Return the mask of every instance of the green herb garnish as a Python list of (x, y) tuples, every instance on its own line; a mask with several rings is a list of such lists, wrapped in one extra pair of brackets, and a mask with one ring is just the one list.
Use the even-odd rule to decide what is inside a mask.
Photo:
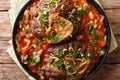
[(42, 14), (47, 15), (49, 11), (49, 9), (47, 8), (40, 8), (40, 12), (41, 10)]
[(88, 57), (92, 57), (93, 56), (93, 52), (90, 50), (89, 49), (86, 53), (87, 58)]
[(44, 22), (48, 22), (48, 19), (46, 18), (48, 18), (46, 14), (42, 14), (40, 18), (42, 22), (43, 21)]
[(79, 16), (84, 16), (85, 15), (85, 11), (88, 10), (86, 8), (78, 7), (77, 9), (77, 13), (81, 15)]
[(25, 32), (29, 32), (30, 30), (30, 26), (28, 24), (26, 27), (22, 28), (22, 31)]
[(24, 23), (24, 21), (19, 21), (19, 25), (23, 25)]
[(37, 44), (31, 44), (32, 47), (35, 48), (37, 47)]
[(104, 50), (102, 48), (98, 48), (98, 53), (100, 53)]
[(28, 55), (27, 53), (24, 57), (24, 64), (28, 64)]
[(42, 29), (46, 27), (44, 25), (40, 25), (39, 28)]
[(61, 67), (63, 65), (63, 61), (60, 59), (55, 59), (54, 63), (57, 67)]
[(58, 41), (59, 37), (59, 35), (54, 32), (53, 32), (50, 37), (50, 38), (56, 42)]
[(91, 30), (93, 23), (93, 21), (89, 21), (87, 24), (87, 25), (89, 29), (90, 30)]
[(15, 42), (17, 43), (19, 41), (19, 37), (17, 36), (15, 36)]
[(57, 22), (57, 25), (63, 27), (67, 26), (66, 25), (65, 22)]
[(73, 73), (74, 72), (73, 68), (70, 67), (69, 69), (68, 67), (68, 71), (71, 73)]
[(92, 39), (91, 41), (90, 39), (90, 43), (93, 45), (95, 45), (97, 41), (96, 39)]
[(33, 58), (33, 63), (34, 63), (38, 64), (36, 63), (40, 62), (40, 54), (37, 53)]
[(75, 50), (72, 55), (74, 58), (78, 58), (80, 53), (80, 51), (79, 50)]
[(58, 51), (58, 55), (59, 57), (63, 57), (65, 55), (65, 51), (67, 50), (63, 49)]

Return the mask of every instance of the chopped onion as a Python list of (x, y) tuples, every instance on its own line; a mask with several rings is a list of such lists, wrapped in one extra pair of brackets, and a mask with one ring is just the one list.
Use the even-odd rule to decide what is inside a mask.
[(104, 19), (104, 16), (102, 14), (101, 17), (100, 21), (101, 23)]
[(101, 56), (105, 54), (105, 50), (101, 50), (99, 53), (100, 55)]

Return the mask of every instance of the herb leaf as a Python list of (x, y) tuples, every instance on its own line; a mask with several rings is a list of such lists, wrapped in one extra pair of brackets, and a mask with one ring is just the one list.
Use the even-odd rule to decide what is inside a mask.
[(73, 73), (74, 72), (73, 68), (70, 67), (69, 69), (68, 67), (68, 71), (71, 73)]
[(89, 49), (86, 53), (87, 58), (88, 57), (92, 57), (93, 56), (93, 52), (90, 50)]
[(83, 7), (78, 7), (77, 9), (77, 13), (81, 15), (82, 16), (86, 15), (85, 14), (86, 9), (82, 8)]
[(19, 25), (23, 25), (24, 23), (24, 21), (19, 21)]
[(59, 37), (59, 35), (54, 32), (53, 32), (50, 37), (52, 39), (56, 42), (58, 41)]
[(65, 25), (65, 22), (57, 22), (57, 25), (63, 27), (65, 27), (66, 23)]
[(57, 58), (54, 62), (54, 63), (57, 67), (61, 67), (63, 64), (62, 60), (58, 59)]
[(58, 55), (59, 57), (63, 57), (65, 54), (65, 49), (60, 50), (58, 51)]
[(15, 36), (15, 42), (17, 43), (19, 41), (19, 37), (17, 36)]
[(35, 44), (31, 44), (32, 47), (35, 48), (38, 46)]
[(80, 51), (79, 50), (75, 50), (72, 55), (74, 58), (78, 58), (80, 53)]
[(27, 53), (24, 57), (24, 64), (28, 64), (28, 55)]
[(29, 32), (30, 30), (30, 26), (28, 24), (26, 27), (22, 28), (22, 31), (25, 32)]
[(40, 21), (47, 22), (48, 22), (47, 15), (46, 14), (42, 14), (40, 18), (42, 20)]
[(33, 58), (33, 62), (37, 64), (39, 61), (40, 63), (40, 54), (37, 53)]

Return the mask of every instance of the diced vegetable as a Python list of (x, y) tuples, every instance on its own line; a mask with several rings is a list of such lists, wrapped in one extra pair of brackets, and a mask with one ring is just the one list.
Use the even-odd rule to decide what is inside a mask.
[(93, 20), (94, 19), (94, 15), (92, 11), (90, 11), (89, 14), (88, 14), (90, 19)]
[(81, 15), (79, 16), (84, 16), (85, 14), (85, 10), (86, 12), (87, 8), (78, 7), (77, 9), (77, 13)]
[(26, 46), (22, 48), (22, 54), (24, 54), (24, 55), (28, 53), (29, 51), (29, 46)]
[(98, 48), (98, 53), (102, 53), (100, 52), (104, 49), (101, 48)]
[(37, 44), (31, 44), (32, 47), (35, 48), (37, 47)]
[(15, 42), (17, 43), (19, 41), (19, 37), (17, 36), (15, 36)]
[(28, 55), (27, 53), (24, 57), (24, 64), (28, 64)]
[(55, 59), (54, 63), (57, 67), (61, 67), (63, 65), (63, 61), (60, 59)]
[(45, 22), (49, 22), (48, 21), (47, 17), (48, 19), (47, 15), (43, 14), (41, 15), (43, 16), (40, 16), (41, 21)]
[(59, 35), (54, 32), (53, 32), (50, 37), (50, 38), (56, 42), (58, 41), (59, 37)]
[(69, 69), (68, 67), (68, 71), (71, 73), (73, 73), (74, 72), (73, 68), (70, 67)]
[(65, 54), (66, 49), (63, 49), (58, 51), (58, 55), (59, 57), (63, 57)]
[(26, 27), (22, 28), (22, 31), (25, 32), (29, 32), (30, 30), (30, 26), (28, 24)]
[(67, 26), (66, 25), (65, 22), (59, 21), (61, 22), (57, 22), (57, 25), (63, 27)]
[(42, 29), (46, 27), (44, 25), (40, 25), (40, 26), (38, 27)]
[(91, 57), (93, 56), (93, 52), (90, 50), (89, 49), (86, 53), (86, 56), (90, 58)]
[(95, 45), (97, 41), (96, 39), (92, 39), (91, 41), (90, 39), (90, 43), (93, 45)]
[(74, 58), (78, 58), (80, 53), (80, 51), (79, 50), (75, 50), (72, 55)]
[(19, 25), (23, 25), (24, 23), (24, 21), (19, 21)]
[(43, 14), (47, 15), (49, 11), (49, 9), (47, 8), (40, 8), (40, 10), (42, 13)]
[(37, 53), (33, 58), (33, 63), (37, 63), (36, 64), (40, 62), (40, 54)]
[[(88, 27), (91, 27), (93, 26), (93, 21), (89, 21), (87, 24)], [(92, 28), (90, 28), (90, 29), (91, 29)]]

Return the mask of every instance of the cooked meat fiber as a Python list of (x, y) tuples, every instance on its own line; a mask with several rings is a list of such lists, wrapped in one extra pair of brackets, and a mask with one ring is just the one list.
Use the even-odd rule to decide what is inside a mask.
[(36, 5), (35, 7), (31, 7), (30, 10), (30, 12), (33, 17), (37, 17), (38, 13), (38, 7)]
[(31, 26), (32, 32), (36, 37), (41, 38), (45, 35), (45, 29), (40, 28), (41, 24), (40, 25), (40, 20), (37, 19), (33, 19), (31, 22)]
[[(60, 76), (59, 80), (63, 79), (65, 76), (65, 71), (59, 69), (55, 66), (53, 65), (46, 65), (41, 68), (45, 73), (46, 77), (50, 78), (48, 77), (56, 78), (56, 76)], [(58, 80), (58, 79), (57, 78), (57, 80)]]

